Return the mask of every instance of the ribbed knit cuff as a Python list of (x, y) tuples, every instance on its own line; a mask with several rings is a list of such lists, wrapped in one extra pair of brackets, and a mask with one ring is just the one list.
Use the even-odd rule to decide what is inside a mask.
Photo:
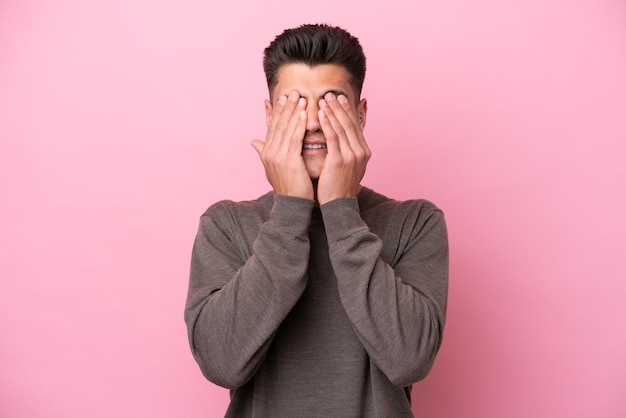
[(315, 201), (307, 199), (290, 196), (276, 194), (274, 197), (274, 203), (270, 213), (270, 218), (278, 227), (297, 227), (301, 232), (308, 231), (308, 227), (310, 223), (312, 211), (315, 205)]
[(329, 243), (341, 240), (361, 230), (368, 230), (367, 226), (360, 216), (360, 211), (357, 198), (339, 198), (331, 201), (320, 206), (327, 237)]

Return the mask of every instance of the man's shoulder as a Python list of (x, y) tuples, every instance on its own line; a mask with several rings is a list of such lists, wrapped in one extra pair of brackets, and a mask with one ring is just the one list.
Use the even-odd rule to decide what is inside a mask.
[[(406, 200), (400, 200), (392, 199), (370, 190), (365, 190), (367, 198), (361, 210), (361, 216), (372, 232), (380, 237), (390, 248), (394, 248), (403, 237), (414, 237), (410, 239), (421, 239), (425, 236), (441, 237), (445, 236), (446, 224), (442, 210), (429, 200), (421, 198)], [(436, 238), (437, 242), (441, 242), (440, 238)], [(387, 253), (388, 258), (393, 256)], [(434, 230), (435, 234), (431, 235)]]
[(399, 200), (388, 197), (373, 190), (364, 187), (359, 198), (359, 202), (362, 215), (371, 214), (380, 217), (394, 218), (399, 216), (404, 217), (410, 214), (421, 217), (434, 213), (442, 213), (442, 210), (429, 200), (422, 198), (418, 198), (406, 200)]
[(206, 209), (202, 215), (202, 217), (218, 218), (226, 216), (231, 217), (238, 217), (256, 213), (259, 214), (269, 213), (273, 204), (274, 196), (274, 192), (268, 192), (255, 199), (238, 201), (225, 199), (216, 202), (212, 204)]

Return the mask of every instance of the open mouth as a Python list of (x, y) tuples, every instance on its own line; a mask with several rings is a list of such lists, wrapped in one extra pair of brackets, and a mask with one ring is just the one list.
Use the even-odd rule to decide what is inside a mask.
[(312, 150), (325, 149), (327, 145), (323, 144), (304, 144), (303, 147), (304, 150)]

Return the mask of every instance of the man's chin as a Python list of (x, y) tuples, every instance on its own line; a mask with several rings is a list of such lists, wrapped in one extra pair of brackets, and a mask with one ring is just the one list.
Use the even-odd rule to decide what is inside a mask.
[(309, 167), (308, 166), (307, 171), (309, 175), (312, 180), (316, 180), (319, 179), (321, 172), (321, 168), (313, 167)]

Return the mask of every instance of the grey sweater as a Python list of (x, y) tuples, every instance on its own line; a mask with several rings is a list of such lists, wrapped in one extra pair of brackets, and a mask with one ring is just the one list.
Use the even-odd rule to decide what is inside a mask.
[(214, 204), (203, 214), (193, 249), (189, 288), (185, 316), (192, 353), (205, 376), (218, 385), (231, 389), (231, 401), (226, 417), (411, 417), (410, 385), (426, 376), (431, 368), (442, 340), (447, 297), (448, 251), (446, 227), (442, 212), (426, 200), (398, 202), (364, 187), (358, 197), (338, 199), (316, 208), (313, 201), (269, 193), (253, 201), (239, 202), (224, 201)]

